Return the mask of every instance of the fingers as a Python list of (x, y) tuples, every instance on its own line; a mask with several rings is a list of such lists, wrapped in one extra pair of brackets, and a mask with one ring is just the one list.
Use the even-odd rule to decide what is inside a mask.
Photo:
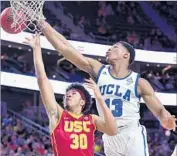
[(86, 82), (90, 83), (95, 84), (95, 83), (90, 77), (89, 79), (85, 79)]
[(36, 30), (35, 35), (36, 40), (37, 39), (38, 44), (40, 44), (40, 34), (42, 33), (38, 33)]
[(25, 37), (25, 40), (23, 42), (24, 44), (31, 45), (31, 39), (29, 37)]
[(93, 90), (94, 88), (92, 86), (84, 85), (87, 89), (89, 89)]
[(171, 130), (175, 131), (177, 126), (176, 123), (176, 118), (172, 117), (168, 119), (168, 128), (169, 126)]
[(22, 43), (29, 45), (31, 44), (27, 41), (23, 41)]
[(27, 37), (25, 37), (25, 41), (26, 40), (30, 42), (31, 40), (31, 38)]
[(84, 83), (84, 87), (85, 86), (89, 88), (94, 89), (94, 85), (89, 83)]

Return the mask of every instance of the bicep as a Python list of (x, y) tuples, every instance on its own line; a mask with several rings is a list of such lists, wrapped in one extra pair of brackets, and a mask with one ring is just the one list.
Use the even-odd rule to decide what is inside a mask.
[(38, 84), (40, 89), (40, 93), (41, 95), (42, 101), (46, 110), (48, 116), (50, 117), (55, 115), (59, 115), (59, 114), (62, 110), (61, 106), (59, 106), (55, 98), (54, 92), (52, 86), (49, 81), (47, 77), (43, 78), (38, 78)]
[(87, 59), (89, 66), (88, 73), (94, 78), (96, 78), (99, 72), (99, 71), (101, 68), (103, 64), (96, 60), (88, 57), (84, 57)]
[(155, 94), (154, 90), (153, 89), (147, 80), (141, 78), (139, 84), (141, 94), (140, 94), (145, 102), (148, 108), (152, 111), (155, 116), (158, 116), (159, 112), (163, 107), (163, 106), (160, 101)]

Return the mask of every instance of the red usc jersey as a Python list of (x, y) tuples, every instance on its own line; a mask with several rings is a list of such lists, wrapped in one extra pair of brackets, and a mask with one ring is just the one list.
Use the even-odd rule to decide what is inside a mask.
[(51, 135), (51, 137), (53, 149), (55, 156), (93, 156), (94, 154), (94, 133), (96, 128), (94, 122), (92, 115), (83, 115), (77, 116), (70, 113), (66, 111), (63, 111), (61, 115), (60, 120), (58, 124)]

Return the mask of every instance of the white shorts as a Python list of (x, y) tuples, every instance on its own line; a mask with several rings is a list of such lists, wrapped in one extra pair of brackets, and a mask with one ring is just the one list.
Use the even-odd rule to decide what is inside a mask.
[(109, 136), (105, 134), (103, 135), (104, 149), (106, 156), (149, 156), (147, 141), (147, 135), (146, 128), (138, 123), (136, 123), (136, 125), (127, 126), (122, 128), (118, 128), (118, 134), (114, 136)]

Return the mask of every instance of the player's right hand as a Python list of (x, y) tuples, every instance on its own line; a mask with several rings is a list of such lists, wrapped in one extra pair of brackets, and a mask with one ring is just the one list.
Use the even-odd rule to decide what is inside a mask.
[(95, 82), (90, 78), (91, 79), (85, 79), (85, 81), (84, 85), (88, 88), (93, 90), (94, 92), (95, 97), (98, 99), (98, 98), (102, 98), (101, 92), (100, 92), (99, 88)]
[(24, 42), (22, 43), (24, 43), (31, 46), (33, 49), (41, 48), (40, 43), (40, 34), (36, 32), (33, 36), (32, 34), (32, 38), (26, 37)]

